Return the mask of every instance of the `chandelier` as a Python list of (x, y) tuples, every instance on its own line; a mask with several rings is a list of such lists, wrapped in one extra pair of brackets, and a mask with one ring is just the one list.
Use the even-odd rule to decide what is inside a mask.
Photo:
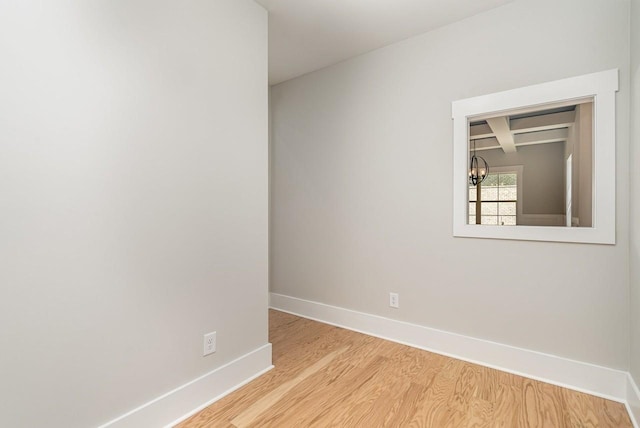
[(485, 180), (489, 173), (489, 166), (485, 159), (479, 156), (476, 156), (475, 140), (472, 140), (473, 144), (473, 153), (470, 160), (469, 173), (469, 183), (475, 186), (481, 183)]

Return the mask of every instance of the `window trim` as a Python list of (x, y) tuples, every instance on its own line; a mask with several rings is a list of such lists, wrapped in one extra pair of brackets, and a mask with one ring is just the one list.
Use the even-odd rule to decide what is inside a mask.
[[(456, 101), (452, 102), (453, 132), (453, 236), (460, 237), (589, 243), (602, 244), (615, 244), (616, 208), (616, 137), (615, 133), (616, 127), (615, 94), (618, 89), (618, 69), (604, 71)], [(537, 226), (495, 227), (484, 225), (469, 225), (466, 205), (468, 201), (468, 160), (469, 120), (487, 115), (540, 107), (544, 105), (593, 97), (594, 108), (593, 195), (593, 227)]]

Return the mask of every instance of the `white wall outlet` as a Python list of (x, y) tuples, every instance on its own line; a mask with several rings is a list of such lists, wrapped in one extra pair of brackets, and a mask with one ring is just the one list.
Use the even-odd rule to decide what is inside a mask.
[(400, 294), (391, 292), (390, 294), (389, 292), (389, 306), (395, 308), (399, 308), (399, 295)]
[(205, 334), (204, 337), (204, 347), (203, 356), (205, 356), (216, 352), (216, 332), (210, 332), (212, 333)]

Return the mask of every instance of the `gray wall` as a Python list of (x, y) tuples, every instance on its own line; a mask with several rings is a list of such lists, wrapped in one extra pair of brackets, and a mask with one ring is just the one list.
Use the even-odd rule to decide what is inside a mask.
[[(624, 0), (547, 0), (532, 2), (522, 0), (275, 86), (271, 91), (273, 112), (272, 292), (298, 297), (620, 369), (629, 368), (628, 254), (629, 128), (629, 2)], [(617, 242), (616, 246), (452, 238), (452, 140), (451, 101), (611, 68), (620, 68), (620, 91), (617, 96)], [(388, 308), (388, 292), (400, 292), (400, 309)]]
[(630, 158), (631, 172), (631, 217), (630, 226), (631, 230), (630, 251), (630, 264), (631, 276), (630, 281), (631, 293), (630, 297), (631, 305), (631, 372), (637, 385), (640, 385), (640, 226), (639, 222), (640, 216), (640, 173), (639, 169), (640, 163), (640, 0), (631, 0), (631, 82), (632, 86), (631, 109), (631, 154)]
[[(161, 0), (37, 1), (0, 1), (0, 326), (0, 427), (94, 427), (267, 343), (267, 13), (251, 0)], [(218, 353), (202, 358), (203, 334), (216, 329), (218, 336)]]
[(565, 191), (564, 176), (564, 142), (552, 143), (518, 147), (515, 153), (505, 153), (501, 148), (478, 152), (478, 154), (485, 158), (491, 167), (523, 165), (523, 214), (564, 214), (564, 195)]

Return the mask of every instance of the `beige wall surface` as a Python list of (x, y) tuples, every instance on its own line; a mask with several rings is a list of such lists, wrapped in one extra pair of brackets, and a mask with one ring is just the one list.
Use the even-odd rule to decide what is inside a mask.
[[(0, 1), (0, 351), (0, 427), (86, 427), (99, 425), (267, 343), (267, 13), (251, 0), (190, 0), (179, 2), (164, 0), (35, 1)], [(217, 330), (218, 353), (202, 358), (203, 333)]]
[(577, 133), (578, 141), (574, 143), (578, 148), (578, 156), (577, 163), (574, 164), (574, 178), (572, 188), (575, 188), (573, 205), (575, 203), (574, 216), (579, 218), (579, 225), (585, 227), (592, 227), (593, 202), (593, 106), (588, 104), (582, 104), (577, 106), (576, 110), (577, 120), (575, 126), (580, 128)]
[(572, 155), (572, 214), (573, 220), (578, 219), (580, 227), (592, 227), (593, 193), (593, 103), (576, 105), (574, 125), (569, 128), (569, 138), (565, 147), (565, 159)]
[(495, 149), (477, 152), (478, 155), (484, 157), (490, 167), (523, 165), (522, 191), (523, 195), (523, 213), (528, 214), (564, 214), (564, 195), (565, 191), (564, 176), (564, 143), (559, 142), (518, 147), (515, 153), (506, 153), (501, 149)]
[(640, 385), (640, 169), (640, 40), (640, 0), (631, 0), (631, 84), (632, 88), (631, 105), (631, 146), (630, 167), (631, 175), (631, 204), (630, 227), (631, 231), (630, 250), (630, 268), (631, 274), (630, 283), (631, 291), (630, 295), (631, 307), (631, 372), (637, 385)]
[[(271, 91), (273, 135), (272, 244), (271, 291), (619, 369), (629, 368), (628, 258), (629, 254), (629, 125), (629, 2), (625, 0), (547, 0), (532, 2), (521, 0), (273, 87)], [(452, 140), (451, 101), (612, 68), (620, 68), (620, 90), (617, 95), (617, 245), (600, 245), (452, 238)], [(400, 293), (400, 309), (388, 308), (389, 291)]]

